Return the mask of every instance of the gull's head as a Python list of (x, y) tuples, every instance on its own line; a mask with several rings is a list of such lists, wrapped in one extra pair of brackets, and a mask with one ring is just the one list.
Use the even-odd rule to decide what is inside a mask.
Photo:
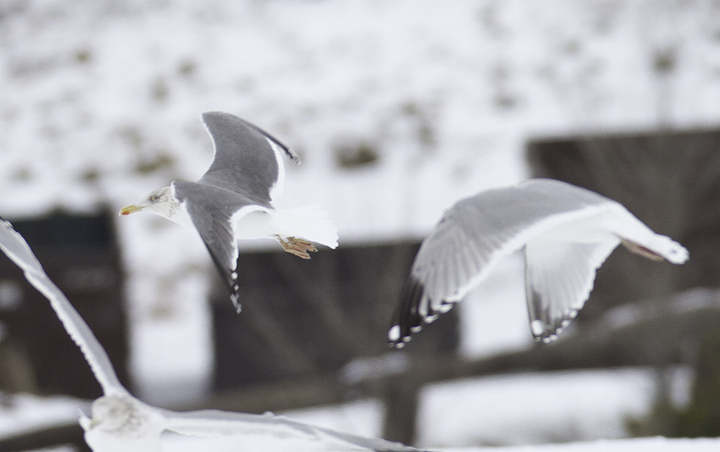
[(117, 394), (101, 397), (94, 401), (91, 408), (93, 416), (89, 418), (81, 412), (80, 419), (80, 424), (84, 430), (85, 440), (92, 450), (96, 452), (161, 452), (160, 436), (164, 428), (164, 419), (158, 411), (127, 395)]
[(174, 197), (170, 186), (166, 186), (152, 192), (142, 200), (134, 204), (129, 205), (122, 208), (119, 213), (121, 215), (127, 215), (141, 211), (146, 211), (160, 215), (170, 219), (173, 216), (179, 203)]
[(138, 413), (134, 405), (132, 400), (122, 396), (104, 396), (97, 399), (92, 403), (91, 410), (91, 416), (89, 419), (82, 411), (80, 414), (80, 424), (86, 432), (91, 430), (98, 429), (104, 431), (118, 431), (130, 428), (138, 422), (133, 422), (134, 418), (138, 417)]

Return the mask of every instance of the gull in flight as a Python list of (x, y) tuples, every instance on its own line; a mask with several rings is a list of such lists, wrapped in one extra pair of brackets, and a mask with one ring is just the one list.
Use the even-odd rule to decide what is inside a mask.
[(413, 263), (388, 334), (390, 344), (401, 348), (422, 326), (448, 310), (489, 275), (499, 259), (521, 248), (524, 252), (526, 297), (531, 333), (538, 340), (551, 341), (576, 316), (592, 290), (596, 271), (618, 245), (622, 244), (632, 252), (653, 260), (666, 260), (674, 264), (683, 264), (688, 258), (688, 250), (666, 236), (656, 234), (619, 203), (586, 189), (552, 179), (531, 179), (516, 186), (489, 190), (459, 201), (445, 212), (440, 221), (422, 243)]
[(49, 278), (22, 236), (7, 221), (0, 219), (0, 249), (17, 265), (22, 269), (28, 281), (47, 298), (67, 332), (83, 353), (102, 389), (104, 395), (93, 402), (91, 418), (81, 412), (79, 422), (85, 432), (85, 440), (94, 452), (161, 452), (161, 432), (169, 431), (187, 435), (205, 437), (216, 437), (226, 435), (269, 435), (275, 437), (308, 441), (319, 449), (324, 448), (336, 451), (367, 450), (394, 452), (411, 452), (417, 449), (381, 439), (356, 436), (306, 424), (269, 413), (262, 415), (211, 410), (176, 412), (151, 406), (132, 396), (120, 383), (105, 351), (85, 322), (60, 290)]
[(308, 252), (317, 251), (312, 241), (333, 248), (337, 246), (337, 231), (326, 212), (322, 211), (317, 204), (291, 209), (275, 209), (272, 203), (282, 191), (285, 177), (283, 154), (287, 155), (292, 161), (299, 164), (301, 160), (292, 150), (258, 127), (231, 114), (220, 112), (207, 112), (202, 115), (202, 120), (214, 144), (214, 158), (209, 168), (197, 182), (175, 181), (168, 186), (155, 190), (139, 202), (122, 208), (119, 215), (126, 215), (140, 211), (155, 213), (179, 224), (197, 230), (228, 287), (236, 310), (240, 312), (237, 278), (238, 240), (266, 238), (276, 239), (285, 251), (305, 259), (311, 258)]

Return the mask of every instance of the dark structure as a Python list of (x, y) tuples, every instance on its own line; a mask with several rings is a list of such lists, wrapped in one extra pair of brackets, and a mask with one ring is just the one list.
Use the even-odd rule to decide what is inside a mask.
[[(387, 345), (387, 332), (396, 302), (420, 243), (414, 242), (373, 245), (342, 245), (335, 250), (323, 249), (313, 254), (311, 261), (298, 259), (279, 251), (241, 253), (238, 262), (242, 312), (237, 316), (223, 286), (219, 282), (212, 302), (215, 337), (215, 390), (223, 390), (312, 376), (333, 374), (353, 359), (395, 353)], [(453, 354), (458, 346), (457, 313), (451, 312), (425, 328), (412, 342), (406, 352), (414, 354)]]
[[(50, 277), (66, 295), (86, 321), (106, 350), (121, 381), (130, 388), (127, 368), (128, 346), (123, 291), (123, 276), (114, 225), (114, 215), (105, 212), (97, 215), (69, 215), (57, 212), (43, 218), (10, 220), (16, 230), (24, 236)], [(12, 357), (14, 369), (24, 372), (33, 381), (18, 389), (55, 394), (66, 394), (84, 398), (95, 398), (102, 395), (101, 389), (80, 351), (65, 331), (46, 298), (28, 284), (18, 267), (3, 254), (0, 257), (0, 322), (4, 328), (3, 349), (10, 350), (4, 355)]]

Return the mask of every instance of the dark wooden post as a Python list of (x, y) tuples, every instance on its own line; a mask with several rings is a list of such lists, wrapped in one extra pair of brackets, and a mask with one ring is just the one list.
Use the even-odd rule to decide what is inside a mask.
[(390, 378), (384, 386), (383, 397), (383, 401), (385, 405), (385, 416), (382, 437), (388, 440), (396, 441), (409, 445), (413, 445), (416, 440), (416, 431), (419, 396), (421, 385), (412, 379)]
[(79, 452), (91, 452), (84, 439), (84, 433), (78, 422), (74, 423), (46, 428), (29, 432), (22, 433), (15, 436), (0, 439), (0, 450), (6, 452), (18, 452), (58, 446), (61, 445), (71, 445)]

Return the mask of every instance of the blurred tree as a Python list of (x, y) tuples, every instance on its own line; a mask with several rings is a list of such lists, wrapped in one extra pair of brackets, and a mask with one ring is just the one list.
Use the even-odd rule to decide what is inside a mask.
[(720, 330), (704, 336), (695, 369), (695, 379), (692, 391), (691, 400), (687, 408), (679, 413), (677, 420), (677, 425), (673, 436), (682, 437), (716, 437), (720, 436), (720, 381)]

